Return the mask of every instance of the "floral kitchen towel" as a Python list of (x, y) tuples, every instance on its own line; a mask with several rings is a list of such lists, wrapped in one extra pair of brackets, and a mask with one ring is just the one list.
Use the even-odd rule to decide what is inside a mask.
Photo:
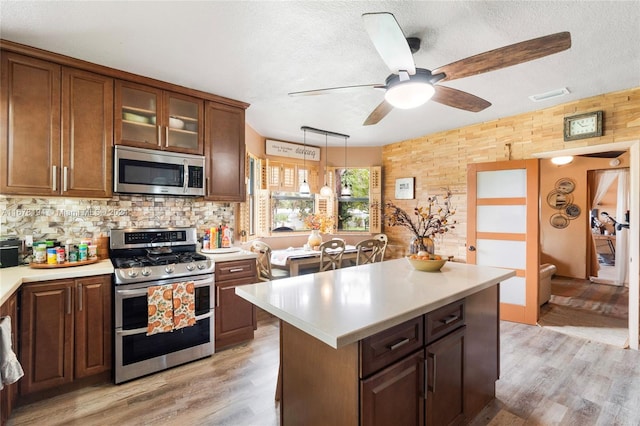
[(173, 284), (154, 286), (149, 287), (147, 296), (148, 306), (148, 325), (147, 336), (159, 333), (173, 330)]
[(195, 286), (193, 281), (189, 282), (173, 283), (173, 328), (177, 330), (184, 327), (192, 326), (196, 323), (195, 312)]

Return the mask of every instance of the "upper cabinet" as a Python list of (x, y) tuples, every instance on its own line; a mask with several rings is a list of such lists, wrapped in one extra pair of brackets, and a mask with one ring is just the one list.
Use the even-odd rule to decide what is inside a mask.
[(212, 102), (207, 102), (205, 115), (206, 120), (205, 156), (207, 162), (205, 168), (207, 178), (205, 199), (214, 201), (237, 202), (244, 202), (246, 197), (245, 144), (245, 108), (238, 108)]
[(2, 51), (0, 93), (0, 120), (2, 131), (0, 138), (0, 163), (3, 171), (0, 176), (0, 193), (7, 194), (50, 196), (111, 197), (113, 122), (113, 79), (97, 74), (10, 52)]
[(204, 103), (202, 99), (130, 82), (116, 81), (115, 100), (115, 143), (125, 145), (202, 155), (204, 150), (203, 137), (203, 113)]

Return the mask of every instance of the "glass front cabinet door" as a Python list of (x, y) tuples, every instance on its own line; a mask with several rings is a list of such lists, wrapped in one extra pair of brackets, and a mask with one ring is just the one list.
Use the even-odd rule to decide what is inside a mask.
[(151, 87), (123, 81), (118, 81), (116, 85), (115, 110), (116, 134), (116, 144), (196, 154), (203, 155), (203, 100), (194, 97), (165, 91)]

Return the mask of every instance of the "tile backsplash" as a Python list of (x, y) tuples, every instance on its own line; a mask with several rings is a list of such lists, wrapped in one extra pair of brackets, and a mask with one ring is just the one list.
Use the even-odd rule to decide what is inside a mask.
[(61, 241), (96, 237), (101, 235), (109, 236), (109, 229), (131, 227), (196, 227), (199, 235), (210, 226), (222, 223), (234, 229), (234, 204), (207, 202), (191, 198), (163, 196), (133, 195), (117, 195), (110, 199), (85, 199), (54, 197), (48, 198), (33, 198), (0, 196), (0, 236), (16, 236), (21, 239), (32, 234), (35, 240), (53, 239)]

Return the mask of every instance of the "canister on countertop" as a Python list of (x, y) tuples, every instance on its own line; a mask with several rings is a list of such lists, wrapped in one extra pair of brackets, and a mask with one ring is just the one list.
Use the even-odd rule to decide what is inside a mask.
[(34, 263), (38, 263), (41, 264), (46, 263), (47, 259), (47, 247), (45, 243), (39, 243), (34, 246)]
[(53, 248), (47, 248), (47, 264), (52, 265), (58, 264), (57, 263), (57, 252), (56, 248), (51, 247)]
[(88, 245), (84, 243), (80, 243), (78, 247), (78, 261), (86, 261), (88, 258)]
[(97, 259), (97, 245), (95, 245), (91, 244), (93, 245), (88, 245), (88, 259), (93, 260)]
[(58, 264), (62, 264), (65, 263), (66, 257), (65, 253), (65, 249), (62, 247), (58, 247), (57, 249), (56, 247), (57, 262)]
[(74, 263), (78, 261), (78, 252), (75, 246), (70, 248), (69, 257), (69, 262)]

